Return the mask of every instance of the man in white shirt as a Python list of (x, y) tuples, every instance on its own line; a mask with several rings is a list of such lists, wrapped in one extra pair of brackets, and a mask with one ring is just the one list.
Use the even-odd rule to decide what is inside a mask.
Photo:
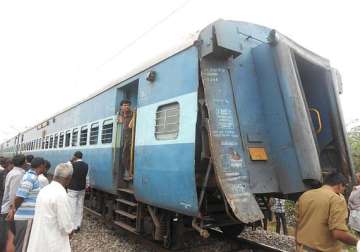
[(72, 233), (74, 228), (71, 217), (71, 209), (68, 201), (68, 197), (65, 188), (69, 183), (72, 177), (73, 169), (71, 165), (61, 163), (55, 169), (53, 181), (42, 189), (39, 194), (36, 201), (35, 214), (28, 247), (27, 252), (51, 251), (52, 252), (70, 252), (71, 250), (69, 237)]
[[(25, 160), (25, 156), (21, 154), (13, 156), (12, 162), (14, 166), (8, 174), (6, 175), (4, 192), (1, 209), (1, 219), (6, 220), (8, 214), (10, 209), (10, 207), (16, 196), (16, 192), (18, 188), (25, 173), (26, 164)], [(9, 230), (8, 235), (8, 246), (12, 249), (15, 232), (15, 225), (14, 221), (6, 221), (2, 223), (2, 226), (0, 228), (5, 230), (5, 227), (3, 225), (8, 225)], [(5, 233), (0, 235), (6, 235)]]
[(45, 176), (50, 168), (51, 167), (51, 163), (47, 160), (43, 160), (45, 161), (45, 171), (44, 173), (39, 175), (38, 178), (40, 186), (40, 190), (41, 189), (47, 185), (49, 184), (49, 182), (46, 176)]
[(13, 160), (14, 168), (7, 174), (5, 182), (5, 186), (4, 193), (1, 210), (1, 214), (3, 215), (7, 215), (9, 211), (11, 203), (13, 202), (16, 196), (16, 192), (21, 182), (22, 178), (25, 173), (25, 169), (26, 165), (25, 160), (25, 156), (21, 154), (17, 155), (13, 158)]

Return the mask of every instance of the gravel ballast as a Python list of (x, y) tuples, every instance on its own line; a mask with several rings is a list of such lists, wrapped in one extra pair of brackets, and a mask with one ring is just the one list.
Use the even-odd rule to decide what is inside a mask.
[[(73, 252), (109, 252), (148, 252), (159, 251), (159, 247), (149, 245), (138, 240), (142, 238), (130, 235), (123, 231), (116, 231), (109, 228), (105, 225), (97, 218), (87, 213), (84, 213), (84, 218), (80, 232), (74, 234), (71, 240), (71, 247)], [(280, 247), (286, 251), (293, 251), (294, 245), (294, 241), (293, 237), (281, 235), (275, 233), (271, 233), (260, 230), (252, 231), (247, 229), (242, 233), (242, 237), (255, 241), (261, 241), (266, 244)], [(187, 249), (186, 251), (195, 252), (220, 252), (232, 250), (230, 244), (225, 241), (216, 241), (214, 237), (204, 241), (203, 245), (200, 237), (195, 234), (192, 241), (188, 241), (186, 247), (192, 247), (191, 249)]]

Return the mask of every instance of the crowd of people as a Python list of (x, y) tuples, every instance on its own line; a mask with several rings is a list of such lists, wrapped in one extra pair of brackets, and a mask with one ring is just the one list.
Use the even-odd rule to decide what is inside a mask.
[(83, 211), (85, 191), (89, 186), (88, 165), (82, 159), (82, 152), (76, 151), (70, 161), (58, 164), (54, 170), (53, 176), (50, 184), (47, 176), (47, 172), (51, 166), (50, 162), (41, 157), (25, 156), (22, 154), (15, 155), (12, 159), (0, 157), (0, 203), (1, 207), (0, 226), (0, 251), (13, 252), (65, 251), (71, 251), (70, 244), (70, 240), (72, 233), (80, 231)]
[[(0, 251), (13, 252), (30, 251), (28, 252), (49, 251), (63, 252), (71, 251), (70, 244), (70, 239), (73, 233), (80, 231), (83, 211), (85, 192), (89, 185), (89, 167), (82, 159), (83, 153), (76, 151), (70, 161), (58, 164), (55, 169), (50, 184), (46, 175), (51, 166), (50, 162), (40, 157), (26, 156), (21, 154), (15, 155), (12, 159), (0, 157), (0, 203), (1, 207), (0, 224)], [(296, 224), (295, 231), (296, 251), (303, 252), (341, 252), (344, 244), (357, 247), (357, 251), (360, 252), (360, 243), (358, 237), (360, 233), (360, 173), (356, 174), (358, 185), (353, 188), (348, 201), (348, 205), (343, 195), (348, 181), (341, 173), (331, 172), (324, 179), (323, 184), (320, 188), (309, 190), (302, 194), (297, 201), (295, 206)], [(273, 213), (276, 220), (276, 232), (281, 233), (288, 235), (288, 230), (285, 215), (285, 199), (260, 197), (257, 199), (265, 218), (260, 222), (266, 231), (268, 220), (272, 220)], [(127, 124), (127, 139), (123, 144), (128, 146), (122, 156), (129, 156), (130, 141), (133, 116), (129, 111), (130, 101), (123, 101), (121, 105), (121, 111), (118, 116), (118, 123)], [(132, 178), (132, 171), (128, 163), (124, 164), (126, 176)], [(350, 229), (354, 231), (355, 235), (351, 234)]]

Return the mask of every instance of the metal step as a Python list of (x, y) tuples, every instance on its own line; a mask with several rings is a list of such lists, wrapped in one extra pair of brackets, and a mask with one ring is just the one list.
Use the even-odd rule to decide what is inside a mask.
[(136, 202), (129, 201), (124, 199), (116, 199), (116, 201), (130, 206), (135, 207), (138, 205)]
[(120, 215), (124, 216), (130, 219), (134, 220), (138, 217), (135, 215), (122, 210), (115, 210), (115, 214), (116, 213)]
[(114, 224), (120, 227), (133, 233), (136, 233), (137, 235), (136, 228), (129, 225), (120, 221), (114, 221)]
[(117, 190), (121, 192), (124, 192), (130, 194), (134, 194), (134, 190), (133, 189), (125, 188), (118, 188)]

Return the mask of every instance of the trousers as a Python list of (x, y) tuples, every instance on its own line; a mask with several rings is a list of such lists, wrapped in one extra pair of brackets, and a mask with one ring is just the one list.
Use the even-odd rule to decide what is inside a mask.
[(85, 195), (85, 190), (77, 191), (68, 189), (68, 196), (69, 202), (72, 212), (72, 221), (74, 225), (74, 229), (80, 228), (83, 216), (84, 201)]
[(15, 244), (16, 252), (26, 252), (30, 236), (32, 224), (32, 219), (28, 219), (30, 220), (15, 220)]
[(275, 213), (276, 221), (276, 232), (280, 234), (280, 229), (282, 224), (283, 230), (283, 234), (286, 235), (287, 235), (287, 227), (285, 213)]

